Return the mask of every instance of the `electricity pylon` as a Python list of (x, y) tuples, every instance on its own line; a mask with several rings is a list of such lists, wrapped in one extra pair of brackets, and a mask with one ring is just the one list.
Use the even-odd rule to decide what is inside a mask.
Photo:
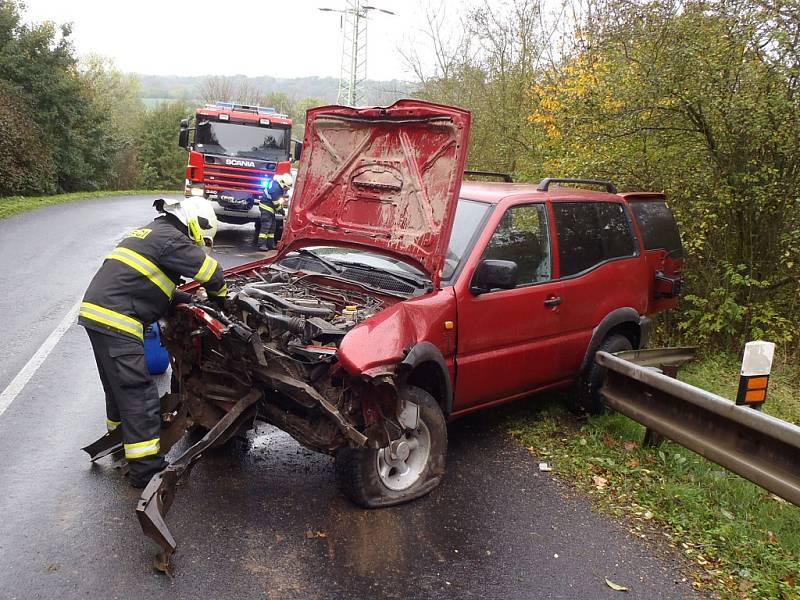
[(368, 12), (377, 11), (392, 15), (396, 13), (373, 6), (364, 4), (360, 0), (346, 0), (346, 9), (319, 8), (325, 12), (338, 12), (341, 16), (342, 42), (342, 50), (337, 103), (352, 106), (362, 105), (366, 102), (365, 89), (365, 84), (367, 77), (367, 34)]

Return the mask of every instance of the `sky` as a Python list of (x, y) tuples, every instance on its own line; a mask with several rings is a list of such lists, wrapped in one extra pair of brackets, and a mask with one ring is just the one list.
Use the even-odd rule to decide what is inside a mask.
[[(72, 41), (79, 55), (98, 54), (111, 58), (121, 71), (158, 75), (234, 75), (286, 77), (321, 76), (339, 77), (341, 49), (340, 14), (319, 11), (320, 7), (343, 9), (346, 0), (300, 0), (232, 2), (216, 0), (25, 0), (25, 21), (73, 22)], [(393, 15), (373, 12), (368, 25), (368, 78), (381, 80), (413, 78), (397, 49), (406, 48), (425, 40), (420, 30), (425, 27), (425, 6), (439, 6), (441, 0), (371, 0), (368, 4), (397, 13)], [(462, 8), (463, 2), (447, 0), (445, 9), (450, 17)]]

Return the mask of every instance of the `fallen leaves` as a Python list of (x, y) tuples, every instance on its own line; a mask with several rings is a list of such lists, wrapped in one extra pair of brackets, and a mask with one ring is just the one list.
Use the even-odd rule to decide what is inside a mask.
[(595, 475), (592, 479), (594, 486), (599, 489), (603, 489), (607, 487), (608, 481), (607, 479), (599, 475)]
[(309, 530), (305, 532), (305, 537), (308, 539), (326, 539), (329, 537), (327, 533), (320, 531), (315, 531)]
[(628, 587), (618, 584), (612, 581), (605, 577), (605, 582), (608, 587), (616, 591), (621, 592), (629, 592), (630, 590)]

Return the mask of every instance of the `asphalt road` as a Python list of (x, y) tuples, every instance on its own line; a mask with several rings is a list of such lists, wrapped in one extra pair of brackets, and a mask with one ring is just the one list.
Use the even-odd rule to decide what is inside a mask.
[[(586, 501), (564, 492), (527, 454), (499, 433), (493, 412), (466, 418), (451, 425), (448, 473), (443, 484), (423, 500), (396, 508), (366, 511), (352, 505), (335, 490), (332, 459), (306, 451), (280, 431), (266, 427), (253, 434), (249, 448), (213, 453), (196, 467), (188, 484), (181, 488), (167, 520), (179, 543), (173, 580), (151, 570), (155, 546), (142, 536), (133, 512), (138, 494), (106, 463), (91, 466), (81, 448), (104, 430), (102, 391), (85, 333), (78, 325), (70, 324), (45, 359), (38, 348), (55, 340), (51, 333), (75, 305), (100, 262), (126, 230), (145, 224), (152, 216), (151, 197), (135, 197), (89, 201), (46, 208), (0, 221), (0, 271), (6, 284), (0, 299), (4, 344), (0, 345), (0, 394), (9, 386), (34, 355), (41, 366), (24, 370), (30, 378), (0, 418), (0, 598), (411, 598), (613, 598), (621, 595), (605, 585), (605, 578), (632, 588), (628, 597), (653, 599), (695, 597), (678, 563), (656, 547), (629, 536), (624, 526), (591, 511)], [(260, 256), (249, 246), (253, 228), (224, 226), (218, 235), (218, 257), (228, 266)]]

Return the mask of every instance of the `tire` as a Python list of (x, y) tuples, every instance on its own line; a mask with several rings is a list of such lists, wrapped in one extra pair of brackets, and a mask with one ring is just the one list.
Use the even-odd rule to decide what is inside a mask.
[[(606, 368), (600, 366), (592, 359), (587, 369), (578, 393), (578, 409), (593, 415), (601, 414), (605, 408), (600, 391), (606, 374)], [(598, 351), (604, 351), (612, 354), (619, 352), (633, 349), (632, 343), (626, 336), (616, 333), (608, 335), (598, 347)]]
[(406, 446), (399, 448), (401, 454), (406, 454), (410, 445), (416, 444), (404, 460), (392, 460), (388, 448), (376, 449), (366, 448), (343, 448), (335, 455), (335, 468), (338, 487), (353, 503), (365, 508), (376, 508), (396, 505), (416, 499), (428, 493), (440, 483), (445, 471), (447, 443), (447, 431), (445, 418), (436, 400), (428, 392), (413, 386), (405, 386), (400, 392), (404, 399), (419, 405), (419, 427), (410, 435), (404, 437)]

